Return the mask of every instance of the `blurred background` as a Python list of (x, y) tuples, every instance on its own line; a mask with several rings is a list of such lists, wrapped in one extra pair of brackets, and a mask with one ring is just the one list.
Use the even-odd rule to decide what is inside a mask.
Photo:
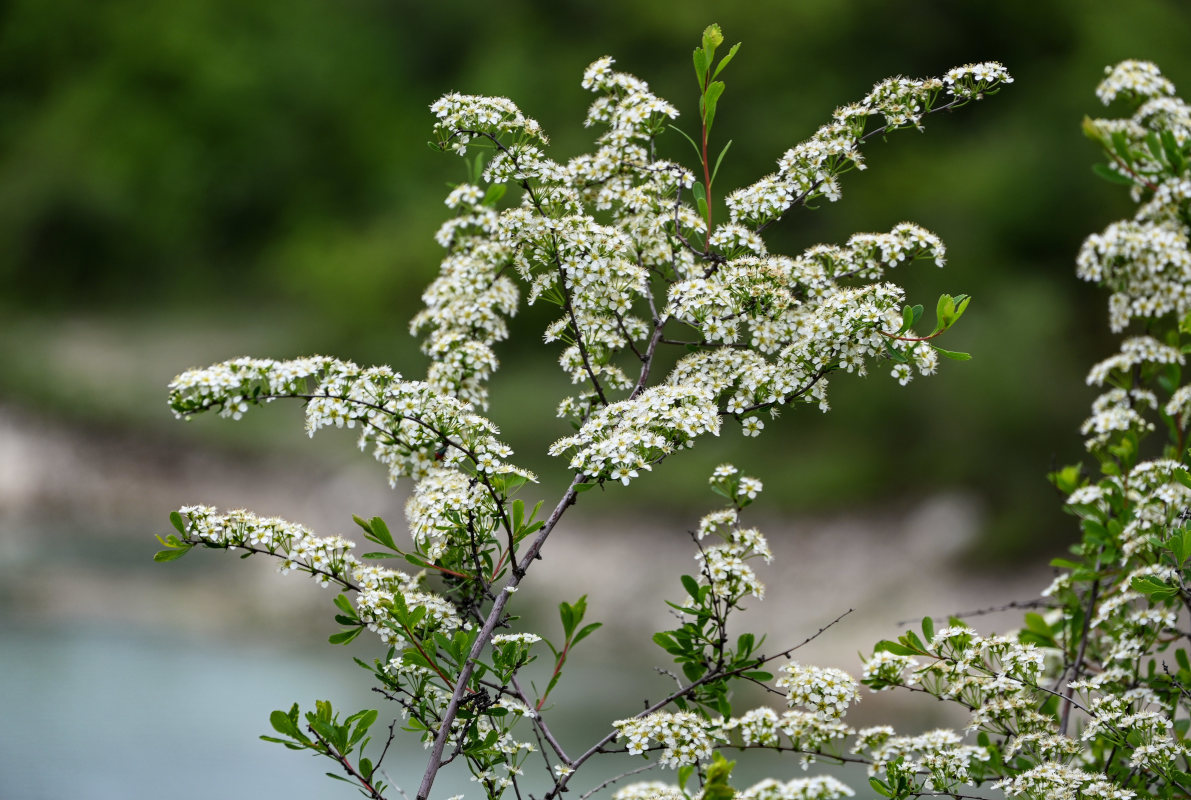
[[(1079, 135), (1080, 118), (1105, 114), (1092, 93), (1106, 66), (1127, 57), (1154, 60), (1179, 88), (1191, 86), (1191, 6), (1175, 0), (1008, 0), (995, 4), (869, 0), (495, 3), (414, 4), (389, 0), (187, 0), (10, 0), (0, 12), (0, 668), (0, 700), (17, 721), (0, 729), (0, 797), (349, 796), (316, 776), (326, 768), (257, 742), (271, 709), (324, 696), (330, 682), (358, 707), (374, 700), (352, 688), (345, 654), (320, 642), (331, 631), (329, 598), (292, 577), (279, 583), (268, 566), (203, 555), (156, 567), (150, 560), (170, 509), (191, 502), (247, 507), (351, 535), (350, 514), (383, 515), (400, 528), (402, 497), (342, 436), (312, 444), (301, 434), (300, 409), (271, 408), (238, 422), (175, 422), (164, 405), (165, 385), (180, 370), (242, 355), (282, 358), (323, 352), (419, 375), (426, 365), (406, 327), (442, 255), (433, 241), (448, 184), (464, 179), (462, 161), (427, 150), (431, 102), (447, 91), (507, 95), (545, 126), (559, 161), (589, 149), (592, 132), (579, 125), (591, 98), (577, 85), (584, 66), (606, 53), (684, 111), (678, 124), (693, 132), (696, 94), (689, 55), (709, 21), (744, 46), (728, 70), (714, 135), (734, 143), (716, 184), (727, 190), (772, 170), (778, 156), (886, 75), (932, 76), (969, 61), (1002, 60), (1017, 80), (997, 96), (866, 147), (869, 170), (845, 177), (843, 201), (794, 215), (767, 235), (771, 251), (787, 252), (912, 220), (941, 235), (950, 251), (946, 270), (918, 266), (897, 276), (928, 309), (941, 291), (975, 298), (945, 346), (974, 354), (902, 389), (883, 375), (832, 380), (832, 413), (792, 409), (751, 449), (733, 427), (611, 498), (586, 495), (540, 594), (545, 607), (591, 590), (594, 615), (614, 623), (572, 696), (599, 709), (600, 659), (622, 642), (644, 643), (665, 611), (641, 612), (648, 591), (665, 592), (656, 560), (690, 556), (685, 532), (712, 504), (703, 480), (715, 463), (731, 459), (767, 483), (759, 513), (784, 558), (769, 574), (768, 625), (786, 641), (801, 638), (848, 607), (857, 608), (820, 656), (855, 668), (854, 652), (893, 632), (902, 615), (944, 614), (1035, 593), (1074, 534), (1044, 473), (1080, 459), (1086, 368), (1116, 348), (1106, 329), (1106, 295), (1074, 279), (1073, 261), (1082, 238), (1132, 211), (1124, 192), (1092, 176), (1097, 149)], [(541, 345), (542, 310), (520, 315), (493, 384), (492, 416), (526, 465), (551, 476), (544, 448), (566, 431), (551, 414), (565, 388), (553, 346)], [(675, 135), (666, 155), (686, 160), (688, 146)], [(29, 766), (55, 752), (53, 770)]]

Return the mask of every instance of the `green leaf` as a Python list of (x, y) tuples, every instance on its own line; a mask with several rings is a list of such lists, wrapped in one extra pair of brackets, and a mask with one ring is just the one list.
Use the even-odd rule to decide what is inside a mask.
[(353, 746), (362, 739), (368, 730), (378, 717), (378, 711), (370, 709), (359, 712), (346, 720), (348, 724), (355, 722), (355, 729), (352, 733), (348, 743), (349, 747)]
[(598, 485), (595, 483), (581, 483), (575, 485), (574, 490), (577, 493), (581, 493), (586, 492), (596, 487)]
[(702, 34), (701, 45), (709, 61), (713, 58), (715, 50), (723, 43), (723, 38), (722, 31), (717, 23), (712, 23), (706, 27)]
[[(300, 732), (297, 727), (295, 720), (281, 710), (276, 710), (270, 713), (270, 722), (273, 728), (279, 733), (296, 738), (300, 736)], [(296, 703), (294, 708), (297, 708)]]
[(941, 356), (951, 360), (964, 361), (971, 360), (972, 357), (970, 353), (948, 350), (932, 344), (934, 350)]
[(742, 44), (738, 42), (731, 47), (727, 55), (724, 56), (714, 71), (712, 77), (718, 77), (719, 74), (735, 56)]
[(295, 743), (294, 741), (282, 739), (266, 735), (262, 735), (258, 737), (264, 741), (281, 744), (292, 750), (298, 750), (309, 749), (306, 745)]
[(921, 653), (902, 644), (888, 640), (882, 640), (877, 643), (875, 647), (875, 651), (884, 651), (903, 656), (919, 655)]
[(893, 792), (887, 783), (877, 778), (873, 777), (869, 779), (871, 788), (883, 797), (893, 797)]
[(698, 145), (693, 138), (680, 128), (673, 125), (668, 125), (667, 127), (681, 135), (691, 146), (695, 153), (697, 158), (701, 161), (702, 154)]
[(1102, 179), (1115, 184), (1133, 186), (1134, 180), (1129, 176), (1113, 170), (1103, 163), (1097, 163), (1092, 166), (1093, 172)]
[(678, 655), (684, 652), (684, 651), (667, 632), (657, 632), (652, 636), (652, 641), (667, 652), (674, 655)]
[(1151, 576), (1139, 576), (1132, 579), (1131, 588), (1148, 596), (1155, 601), (1165, 600), (1177, 596), (1179, 589)]
[(495, 206), (503, 197), (507, 191), (507, 185), (502, 183), (497, 183), (489, 186), (480, 205)]
[(938, 299), (936, 307), (936, 314), (937, 324), (932, 334), (945, 330), (948, 326), (948, 321), (954, 310), (954, 300), (950, 295), (942, 294)]
[(773, 674), (765, 671), (758, 670), (741, 673), (742, 677), (752, 680), (763, 682), (767, 682), (773, 679)]
[(725, 84), (720, 81), (713, 81), (708, 86), (706, 92), (701, 100), (700, 107), (705, 124), (708, 131), (712, 127), (715, 115), (717, 103), (725, 88)]
[(585, 626), (577, 633), (572, 641), (572, 646), (576, 644), (601, 627), (602, 627), (602, 623), (598, 622), (593, 622)]
[(1110, 134), (1113, 149), (1120, 158), (1127, 162), (1132, 162), (1132, 155), (1129, 149), (1127, 139), (1123, 131), (1117, 130)]
[(374, 517), (370, 520), (372, 533), (376, 541), (394, 551), (398, 549), (387, 526), (381, 517)]
[(332, 644), (340, 644), (345, 645), (357, 638), (365, 629), (364, 625), (330, 635), (328, 641)]
[(342, 592), (333, 599), (334, 604), (347, 615), (351, 617), (356, 617), (356, 612), (345, 592)]
[(902, 325), (896, 334), (900, 335), (904, 334), (911, 329), (914, 323), (914, 315), (911, 307), (907, 305), (903, 307), (902, 318)]
[(524, 518), (525, 507), (523, 501), (519, 500), (513, 500), (512, 507), (512, 527), (514, 532), (518, 531), (521, 529)]
[(400, 554), (402, 558), (412, 565), (422, 568), (428, 568), (431, 566), (429, 562), (423, 558), (413, 553), (404, 552)]
[(935, 631), (932, 617), (923, 617), (921, 625), (923, 636), (926, 641), (930, 641), (934, 639)]
[(711, 181), (713, 185), (722, 161), (728, 150), (732, 144), (732, 140), (729, 140), (722, 149), (717, 157), (714, 167), (711, 174)]
[(907, 357), (899, 351), (892, 347), (890, 343), (886, 341), (885, 348), (886, 356), (897, 363), (908, 363)]
[(186, 528), (182, 515), (177, 511), (171, 511), (169, 515), (170, 522), (177, 531), (184, 536), (186, 535)]
[(564, 632), (564, 637), (569, 640), (574, 629), (578, 621), (575, 618), (575, 611), (572, 605), (564, 601), (559, 605), (560, 619)]
[(1186, 160), (1182, 154), (1181, 149), (1172, 131), (1163, 129), (1160, 133), (1162, 145), (1167, 157), (1168, 163), (1173, 167), (1175, 172), (1181, 173), (1184, 169)]
[(695, 578), (689, 575), (682, 575), (680, 580), (684, 588), (691, 597), (698, 601), (699, 597), (699, 585)]
[(192, 545), (187, 545), (183, 547), (175, 547), (170, 549), (157, 552), (152, 559), (156, 562), (167, 562), (179, 559), (192, 549)]
[(1169, 543), (1176, 561), (1176, 565), (1180, 567), (1191, 555), (1191, 532), (1186, 529), (1182, 529), (1177, 531), (1173, 534)]
[(706, 76), (709, 65), (707, 53), (700, 47), (695, 49), (693, 53), (693, 62), (699, 87), (702, 88), (706, 81)]

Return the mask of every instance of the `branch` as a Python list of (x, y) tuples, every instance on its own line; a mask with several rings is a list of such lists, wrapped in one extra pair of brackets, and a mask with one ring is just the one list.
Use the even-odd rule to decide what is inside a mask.
[[(1099, 577), (1092, 584), (1087, 609), (1085, 613), (1079, 646), (1075, 661), (1072, 666), (1072, 681), (1078, 681), (1083, 664), (1089, 634), (1093, 611), (1094, 611), (1100, 584)], [(1060, 718), (1060, 734), (1066, 735), (1073, 699), (1074, 690), (1068, 688), (1064, 694)], [(1095, 570), (1099, 571), (1098, 561)]]
[(330, 745), (312, 726), (308, 726), (308, 730), (326, 750), (326, 754), (341, 764), (345, 772), (361, 785), (362, 789), (366, 791), (368, 796), (376, 800), (385, 800), (384, 796), (363, 777), (352, 765), (345, 755), (337, 752)]
[(416, 800), (427, 800), (437, 773), (442, 765), (442, 758), (446, 743), (475, 666), (484, 648), (490, 640), (511, 594), (510, 589), (515, 590), (534, 559), (538, 558), (540, 549), (567, 508), (574, 504), (578, 493), (576, 488), (583, 480), (583, 473), (577, 473), (563, 496), (530, 546), (525, 556), (512, 572), (509, 581), (498, 595), (461, 671), (433, 744), (429, 761), (416, 795)]
[[(689, 694), (699, 687), (713, 681), (728, 678), (745, 672), (754, 670), (759, 666), (779, 658), (788, 657), (792, 653), (817, 638), (854, 610), (850, 609), (844, 612), (796, 645), (772, 656), (758, 658), (743, 666), (723, 672), (711, 673), (672, 693), (662, 700), (647, 706), (644, 710), (634, 715), (633, 719), (643, 718), (663, 708), (672, 702)], [(620, 733), (613, 729), (570, 764), (573, 769), (579, 766), (596, 754), (600, 752), (605, 745), (615, 740)], [(544, 800), (552, 800), (565, 790), (570, 774), (562, 777), (558, 784), (546, 794)]]
[(580, 796), (579, 800), (586, 800), (604, 788), (625, 778), (634, 775), (656, 768), (658, 763), (650, 763), (643, 766), (608, 779), (599, 784), (589, 791)]

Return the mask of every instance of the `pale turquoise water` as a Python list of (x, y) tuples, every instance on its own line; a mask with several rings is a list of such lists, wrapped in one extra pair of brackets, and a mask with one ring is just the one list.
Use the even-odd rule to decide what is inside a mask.
[[(112, 628), (54, 627), (39, 629), (0, 625), (0, 800), (138, 800), (142, 798), (193, 800), (357, 798), (355, 790), (324, 776), (334, 763), (259, 741), (258, 735), (269, 733), (268, 713), (296, 701), (307, 705), (320, 698), (348, 708), (385, 708), (383, 699), (368, 691), (367, 675), (353, 666), (344, 650), (329, 648), (327, 652), (297, 651)], [(385, 761), (394, 780), (404, 771), (410, 777), (397, 781), (412, 795), (425, 763), (425, 753), (417, 744), (403, 760), (391, 756)], [(476, 789), (465, 778), (445, 774), (436, 781), (436, 798)]]

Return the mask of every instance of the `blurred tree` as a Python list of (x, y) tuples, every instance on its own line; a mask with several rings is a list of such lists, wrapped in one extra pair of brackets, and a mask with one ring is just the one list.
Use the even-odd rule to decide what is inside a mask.
[[(607, 52), (684, 110), (680, 124), (692, 129), (694, 88), (689, 54), (698, 32), (713, 20), (742, 45), (716, 125), (716, 135), (735, 142), (718, 185), (738, 185), (772, 169), (777, 157), (874, 82), (890, 74), (937, 74), (956, 64), (985, 59), (1004, 61), (1018, 82), (995, 101), (931, 123), (927, 135), (870, 143), (870, 169), (846, 180), (843, 203), (785, 221), (776, 244), (791, 250), (911, 219), (939, 233), (951, 248), (947, 272), (920, 270), (908, 279), (911, 290), (968, 292), (976, 301), (955, 334), (955, 346), (976, 353), (971, 365), (947, 365), (945, 378), (902, 389), (845, 379), (833, 399), (841, 413), (823, 419), (802, 411), (782, 423), (799, 447), (852, 440), (831, 467), (808, 476), (796, 459), (775, 458), (755, 471), (788, 487), (791, 504), (834, 505), (859, 496), (894, 498), (941, 486), (972, 491), (992, 509), (1003, 541), (1037, 538), (1039, 524), (1064, 528), (1042, 476), (1053, 462), (1078, 458), (1072, 415), (1082, 413), (1090, 396), (1069, 388), (1105, 352), (1103, 300), (1072, 278), (1072, 260), (1082, 237), (1126, 212), (1121, 197), (1089, 174), (1095, 149), (1080, 142), (1079, 119), (1096, 108), (1091, 91), (1104, 65), (1129, 56), (1154, 60), (1180, 86), (1191, 82), (1186, 36), (1191, 6), (1174, 0), (1009, 0), (993, 5), (867, 0), (641, 3), (634, 0), (421, 4), (374, 0), (196, 0), (174, 5), (144, 0), (11, 0), (4, 9), (0, 43), (0, 310), (52, 326), (71, 315), (137, 315), (148, 309), (204, 315), (226, 328), (269, 313), (303, 321), (293, 328), (294, 350), (313, 347), (420, 370), (404, 330), (440, 257), (431, 235), (441, 218), (445, 183), (463, 178), (457, 161), (426, 152), (430, 101), (449, 90), (507, 95), (546, 126), (561, 159), (585, 149), (589, 133), (577, 125), (588, 102), (577, 81), (585, 64)], [(52, 370), (40, 388), (18, 363), (26, 348), (7, 346), (0, 386), (10, 394), (44, 398), (56, 390)], [(495, 409), (510, 439), (531, 457), (542, 432), (524, 427), (532, 413), (501, 419), (499, 381)], [(652, 478), (652, 501), (690, 482), (664, 470)], [(963, 467), (939, 474), (935, 448), (966, 452)], [(732, 432), (705, 457), (733, 457)], [(685, 144), (674, 136), (669, 156), (686, 159)], [(540, 328), (542, 318), (531, 310), (519, 323)], [(503, 352), (510, 369), (524, 370), (515, 353)]]

